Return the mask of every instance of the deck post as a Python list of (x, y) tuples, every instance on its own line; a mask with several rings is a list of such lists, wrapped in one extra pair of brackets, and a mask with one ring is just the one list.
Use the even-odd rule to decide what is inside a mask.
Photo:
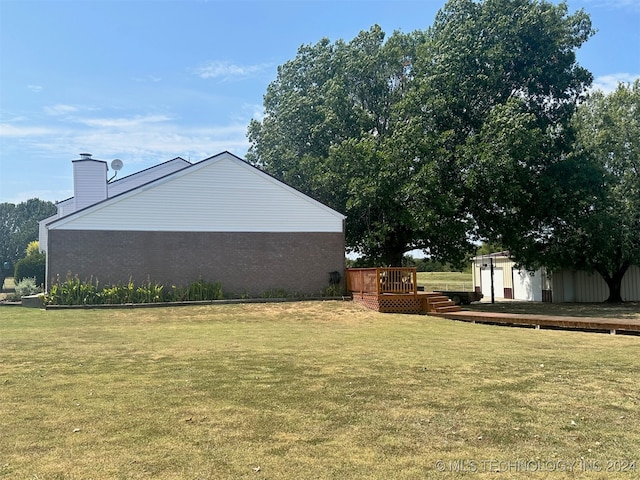
[(417, 270), (414, 270), (410, 273), (412, 273), (412, 277), (413, 291), (414, 297), (417, 297)]

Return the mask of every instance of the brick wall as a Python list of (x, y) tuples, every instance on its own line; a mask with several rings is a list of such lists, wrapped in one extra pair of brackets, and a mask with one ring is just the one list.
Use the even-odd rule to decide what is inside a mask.
[(137, 283), (150, 281), (167, 285), (185, 286), (199, 279), (222, 282), (223, 292), (230, 293), (256, 295), (273, 289), (282, 289), (289, 293), (318, 294), (329, 286), (329, 273), (336, 270), (344, 277), (344, 233), (275, 233), (253, 232), (154, 232), (50, 230), (48, 239), (47, 286), (59, 275), (63, 280), (69, 272), (82, 280), (97, 279), (102, 285), (128, 282), (130, 278)]

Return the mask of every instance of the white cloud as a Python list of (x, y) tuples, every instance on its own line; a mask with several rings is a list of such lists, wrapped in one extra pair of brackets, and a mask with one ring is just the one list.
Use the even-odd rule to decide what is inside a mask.
[[(47, 158), (57, 158), (61, 161), (86, 151), (101, 159), (120, 158), (128, 165), (138, 164), (151, 165), (179, 156), (199, 160), (226, 150), (241, 156), (245, 155), (249, 145), (246, 136), (246, 124), (238, 122), (227, 125), (202, 125), (196, 126), (178, 125), (170, 121), (169, 117), (157, 115), (126, 119), (98, 119), (82, 121), (91, 128), (81, 128), (66, 126), (61, 127), (19, 126), (8, 124), (0, 124), (0, 136), (10, 137), (20, 142), (22, 146)], [(137, 168), (128, 172), (133, 173)]]
[(619, 83), (631, 83), (640, 78), (640, 73), (633, 74), (631, 73), (617, 73), (596, 77), (590, 90), (600, 90), (606, 93), (610, 93), (616, 90)]
[(35, 93), (40, 93), (43, 89), (43, 87), (39, 85), (35, 85), (31, 84), (26, 87), (31, 91)]
[(16, 126), (8, 123), (0, 124), (0, 137), (14, 137), (12, 138), (41, 136), (51, 135), (56, 133), (55, 129), (46, 127), (32, 126)]
[(65, 143), (67, 152), (71, 144), (75, 148), (74, 152), (89, 151), (95, 154), (97, 158), (120, 158), (126, 163), (146, 163), (155, 164), (179, 156), (199, 160), (224, 150), (229, 150), (243, 156), (249, 146), (246, 137), (246, 125), (183, 127), (171, 124), (153, 126), (153, 128), (142, 126), (124, 131), (115, 131), (108, 129), (94, 129), (75, 135), (71, 138), (65, 138), (57, 148), (61, 148)]
[(48, 115), (57, 116), (62, 115), (66, 115), (77, 112), (79, 108), (71, 105), (57, 104), (58, 105), (46, 106), (45, 105), (44, 110)]
[(152, 123), (162, 123), (171, 120), (171, 117), (166, 115), (146, 115), (144, 116), (139, 115), (129, 118), (106, 118), (84, 119), (79, 119), (80, 122), (91, 127), (108, 128), (128, 128), (140, 126)]
[(149, 83), (149, 82), (153, 83), (157, 83), (163, 80), (161, 79), (163, 78), (153, 75), (146, 75), (148, 76), (140, 77), (132, 77), (133, 81), (141, 83)]
[(236, 65), (229, 62), (219, 61), (209, 61), (211, 62), (206, 62), (192, 70), (196, 75), (204, 79), (219, 78), (217, 79), (228, 80), (234, 78), (246, 78), (269, 67), (267, 64), (249, 65)]

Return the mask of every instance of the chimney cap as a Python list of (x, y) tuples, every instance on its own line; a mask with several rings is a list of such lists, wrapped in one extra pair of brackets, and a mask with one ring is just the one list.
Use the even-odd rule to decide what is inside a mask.
[(83, 159), (91, 159), (92, 155), (91, 153), (80, 153), (79, 156)]

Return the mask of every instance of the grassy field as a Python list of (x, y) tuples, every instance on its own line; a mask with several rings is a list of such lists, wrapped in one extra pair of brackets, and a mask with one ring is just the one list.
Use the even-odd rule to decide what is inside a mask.
[(414, 315), (379, 314), (349, 302), (328, 302), (228, 305), (149, 309), (46, 311), (3, 306), (0, 311), (0, 478), (39, 479), (185, 479), (335, 479), (391, 479), (456, 478), (465, 470), (470, 478), (514, 478), (610, 478), (607, 467), (621, 478), (637, 478), (640, 467), (640, 339), (636, 337), (484, 326)]
[(451, 272), (417, 272), (417, 282), (419, 286), (424, 286), (426, 291), (437, 290), (462, 291), (473, 291), (473, 281), (471, 273)]

